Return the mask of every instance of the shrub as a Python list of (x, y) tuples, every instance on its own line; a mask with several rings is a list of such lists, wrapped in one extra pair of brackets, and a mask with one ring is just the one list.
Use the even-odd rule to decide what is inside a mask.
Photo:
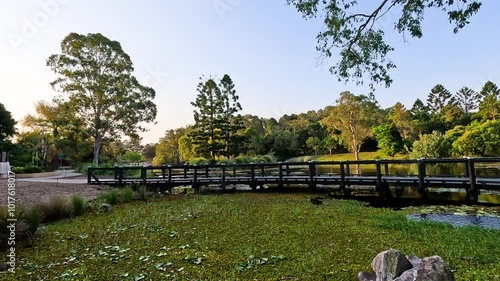
[(120, 194), (119, 190), (115, 189), (112, 190), (107, 192), (100, 193), (98, 196), (98, 200), (109, 204), (114, 205), (120, 202)]
[(28, 166), (24, 167), (12, 167), (11, 171), (18, 174), (27, 173), (38, 173), (43, 172), (42, 168), (41, 167), (31, 166)]
[(83, 214), (84, 213), (85, 203), (85, 199), (80, 195), (75, 195), (71, 196), (71, 212), (73, 216), (78, 216)]
[(203, 157), (197, 157), (199, 158), (195, 158), (188, 161), (188, 164), (191, 165), (197, 164), (198, 165), (202, 165), (209, 164), (210, 162), (210, 160)]
[(65, 218), (69, 217), (71, 213), (71, 209), (68, 203), (67, 199), (61, 196), (55, 196), (51, 197), (49, 201), (43, 201), (39, 203), (35, 204), (34, 208), (37, 208), (43, 215), (43, 221), (48, 222), (54, 221)]
[(139, 200), (144, 201), (148, 200), (147, 199), (147, 191), (146, 186), (139, 186), (137, 190)]
[(127, 187), (121, 190), (121, 201), (125, 203), (128, 203), (132, 201), (133, 199), (134, 193), (133, 189), (129, 186), (127, 186)]
[(23, 211), (23, 216), (22, 214), (23, 219), (27, 224), (28, 225), (30, 234), (34, 234), (37, 230), (41, 223), (43, 219), (43, 214), (41, 210), (37, 208), (32, 207)]
[[(81, 163), (76, 167), (75, 171), (79, 173), (86, 174), (88, 173), (88, 167), (96, 167), (94, 164), (95, 163)], [(99, 171), (99, 170), (94, 172), (95, 175), (113, 175), (114, 173), (114, 171)], [(115, 166), (111, 163), (102, 163), (97, 167), (103, 168), (112, 168)]]

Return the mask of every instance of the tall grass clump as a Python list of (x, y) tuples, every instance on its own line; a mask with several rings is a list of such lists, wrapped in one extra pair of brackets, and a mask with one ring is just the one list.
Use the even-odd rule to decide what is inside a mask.
[(58, 196), (54, 196), (49, 199), (49, 201), (43, 201), (39, 203), (35, 204), (34, 208), (37, 208), (43, 215), (43, 222), (49, 222), (56, 221), (64, 218), (68, 218), (71, 214), (71, 207), (66, 197)]
[(134, 192), (132, 188), (133, 187), (128, 186), (127, 187), (121, 190), (121, 195), (120, 193), (121, 201), (124, 203), (128, 203), (132, 201), (134, 196)]
[(84, 213), (85, 205), (85, 199), (80, 195), (74, 195), (70, 197), (71, 207), (71, 212), (73, 216), (78, 216), (83, 214)]
[(148, 200), (147, 199), (147, 191), (146, 186), (142, 185), (137, 188), (137, 192), (139, 200), (144, 201)]
[(114, 205), (120, 202), (120, 194), (119, 190), (115, 189), (113, 189), (113, 190), (105, 192), (100, 193), (98, 196), (98, 201), (100, 201), (104, 202), (108, 204)]

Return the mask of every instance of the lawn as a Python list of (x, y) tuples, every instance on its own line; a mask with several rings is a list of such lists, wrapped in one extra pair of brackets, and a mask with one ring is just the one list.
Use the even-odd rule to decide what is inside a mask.
[[(302, 156), (294, 157), (288, 160), (289, 162), (300, 161), (307, 161), (311, 160), (320, 161), (336, 161), (355, 160), (355, 156), (354, 153), (337, 153), (339, 154), (312, 156)], [(401, 156), (389, 157), (382, 154), (384, 153), (380, 152), (360, 152), (359, 155), (360, 160), (370, 160), (387, 158), (390, 159), (399, 159), (405, 156)]]
[(2, 275), (3, 280), (356, 280), (357, 272), (370, 270), (370, 262), (378, 252), (391, 248), (422, 257), (438, 254), (449, 262), (457, 280), (500, 280), (500, 231), (472, 227), (454, 228), (445, 224), (407, 221), (404, 211), (366, 207), (363, 203), (345, 200), (325, 199), (322, 205), (312, 205), (309, 200), (315, 194), (297, 193), (235, 193), (237, 194), (185, 195), (171, 195), (164, 198), (118, 205), (109, 213), (91, 214), (46, 225), (34, 239), (17, 248), (17, 273)]

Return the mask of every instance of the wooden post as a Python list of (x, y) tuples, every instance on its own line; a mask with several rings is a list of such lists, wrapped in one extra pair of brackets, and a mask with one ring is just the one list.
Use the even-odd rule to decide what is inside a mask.
[(205, 175), (208, 179), (209, 175), (209, 168), (208, 164), (205, 168)]
[(168, 167), (168, 180), (169, 188), (173, 187), (171, 186), (172, 184), (172, 166), (170, 165), (166, 166)]
[(279, 182), (278, 187), (281, 188), (283, 187), (283, 169), (282, 162), (278, 162), (279, 164)]
[(351, 176), (350, 169), (349, 161), (347, 160), (345, 161), (346, 167), (346, 176)]
[(420, 158), (416, 161), (418, 161), (418, 174), (419, 186), (418, 191), (421, 195), (423, 200), (426, 200), (427, 198), (427, 191), (425, 181), (426, 173), (425, 164), (425, 160), (424, 158)]
[(193, 178), (194, 176), (193, 181), (193, 187), (196, 192), (198, 192), (198, 188), (197, 179), (198, 173), (197, 164), (194, 164), (192, 165), (193, 169), (193, 174), (194, 172)]
[(161, 166), (163, 167), (161, 168), (162, 174), (162, 179), (165, 179), (166, 173), (165, 172), (166, 168), (165, 170), (166, 164), (164, 163), (163, 162)]
[(470, 185), (467, 191), (467, 195), (469, 203), (470, 204), (477, 204), (478, 200), (478, 197), (479, 193), (477, 188), (476, 177), (474, 161), (474, 158), (470, 157), (472, 158), (467, 158), (468, 168), (468, 173), (469, 177)]
[(87, 177), (87, 183), (90, 184), (91, 182), (92, 173), (93, 171), (91, 166), (88, 166)]
[(382, 197), (384, 196), (382, 188), (382, 180), (381, 167), (380, 160), (378, 159), (376, 159), (376, 182), (377, 182), (376, 186), (376, 190), (380, 197)]
[(384, 162), (384, 170), (385, 176), (389, 176), (389, 164), (386, 162)]
[(118, 170), (118, 176), (119, 186), (122, 186), (123, 180), (122, 182), (123, 178), (122, 168), (116, 167)]
[(233, 177), (236, 177), (236, 166), (234, 162), (233, 165)]
[(251, 164), (250, 162), (251, 172), (251, 187), (254, 192), (256, 189), (256, 185), (257, 187), (255, 180), (255, 169), (253, 161)]
[(340, 187), (341, 191), (344, 195), (345, 196), (347, 195), (346, 182), (345, 175), (346, 177), (345, 169), (345, 165), (344, 161), (341, 161), (340, 164), (340, 174), (341, 180)]
[(316, 165), (314, 160), (310, 160), (312, 161), (309, 161), (309, 176), (310, 182), (309, 187), (314, 190), (317, 188), (314, 178), (316, 174)]
[(261, 161), (260, 163), (261, 167), (261, 176), (264, 177), (265, 175), (264, 164), (265, 163)]
[(145, 167), (143, 166), (141, 166), (141, 178), (144, 185), (148, 184), (147, 183), (147, 172)]
[(118, 178), (119, 173), (119, 169), (118, 165), (115, 165), (114, 168), (114, 179), (117, 180)]
[(466, 178), (469, 178), (470, 177), (469, 172), (469, 164), (468, 157), (464, 156), (463, 158), (464, 160), (464, 170), (465, 174), (464, 172)]
[(221, 185), (222, 189), (225, 189), (226, 187), (226, 164), (222, 163), (224, 164), (221, 164), (222, 174), (222, 181)]
[(184, 178), (187, 178), (187, 171), (188, 167), (186, 163), (184, 166)]
[(286, 165), (286, 175), (289, 176), (290, 174), (289, 164), (286, 162), (285, 161)]

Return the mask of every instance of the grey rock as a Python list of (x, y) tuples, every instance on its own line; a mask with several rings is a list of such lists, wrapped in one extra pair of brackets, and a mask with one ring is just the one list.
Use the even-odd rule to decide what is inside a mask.
[(9, 267), (7, 263), (3, 262), (0, 262), (0, 272), (5, 271), (7, 271)]
[(427, 257), (423, 259), (416, 272), (415, 281), (455, 281), (454, 275), (449, 266), (440, 256), (430, 256), (432, 257)]
[(411, 263), (413, 267), (418, 267), (421, 263), (422, 261), (423, 260), (418, 257), (413, 255), (406, 255), (406, 257), (410, 263)]
[(412, 264), (408, 260), (400, 251), (393, 249), (389, 249), (378, 254), (373, 260), (371, 264), (372, 268), (377, 276), (375, 281), (392, 281), (399, 276), (405, 271), (412, 268)]
[(358, 281), (376, 281), (376, 276), (374, 274), (366, 272), (359, 272), (357, 277), (358, 279)]
[(400, 275), (400, 276), (393, 280), (394, 281), (415, 281), (415, 277), (417, 274), (417, 268), (414, 268), (407, 270)]
[(101, 205), (101, 209), (105, 212), (110, 212), (112, 209), (112, 205), (110, 204), (104, 203)]

